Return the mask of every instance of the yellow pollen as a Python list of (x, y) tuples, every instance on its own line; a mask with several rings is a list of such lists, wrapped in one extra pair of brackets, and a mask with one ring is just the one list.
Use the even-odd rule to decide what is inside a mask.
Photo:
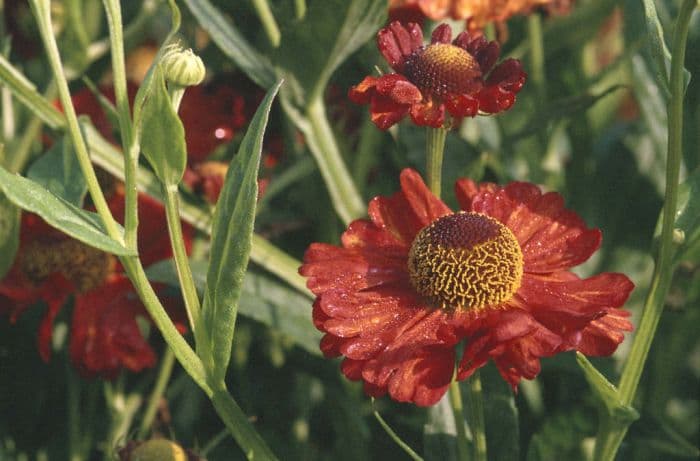
[(460, 212), (440, 218), (421, 230), (414, 239), (408, 257), (408, 269), (411, 282), (416, 291), (437, 307), (446, 310), (475, 310), (496, 306), (511, 299), (520, 286), (523, 269), (523, 258), (519, 243), (511, 230), (492, 217), (473, 212)]
[(448, 93), (455, 93), (459, 94), (468, 93), (478, 90), (480, 85), (481, 69), (475, 58), (463, 48), (451, 44), (435, 43), (418, 50), (406, 59), (404, 72), (410, 81), (420, 88), (429, 90), (439, 96), (443, 96)]
[(45, 242), (37, 241), (33, 242), (23, 249), (21, 256), (21, 268), (31, 281), (40, 282), (53, 273), (61, 273), (65, 278), (73, 283), (79, 292), (85, 292), (97, 287), (102, 284), (106, 277), (114, 270), (115, 260), (113, 256), (74, 240), (60, 240), (62, 241)]

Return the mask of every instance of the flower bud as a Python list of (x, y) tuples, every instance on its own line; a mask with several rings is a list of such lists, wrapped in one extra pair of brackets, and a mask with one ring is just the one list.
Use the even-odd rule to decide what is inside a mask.
[(127, 461), (186, 461), (189, 459), (185, 450), (175, 443), (166, 439), (152, 439), (141, 443), (135, 443), (128, 447), (120, 451), (120, 459)]
[(182, 87), (193, 86), (197, 85), (203, 81), (206, 73), (205, 67), (202, 60), (190, 49), (184, 49), (178, 44), (170, 46), (164, 55), (161, 62), (165, 78), (169, 82)]

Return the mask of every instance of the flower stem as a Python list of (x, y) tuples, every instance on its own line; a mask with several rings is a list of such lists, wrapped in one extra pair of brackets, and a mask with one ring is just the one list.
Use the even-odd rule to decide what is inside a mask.
[(109, 236), (118, 242), (123, 242), (123, 237), (116, 222), (113, 217), (97, 180), (94, 169), (91, 163), (86, 144), (82, 136), (68, 86), (54, 34), (51, 21), (50, 5), (48, 0), (29, 0), (31, 5), (55, 80), (68, 129), (78, 161), (96, 210), (103, 222), (106, 231)]
[(310, 127), (301, 127), (306, 137), (310, 149), (314, 156), (329, 192), (332, 202), (337, 213), (345, 224), (365, 214), (365, 206), (361, 197), (344, 162), (334, 136), (333, 131), (328, 121), (322, 96), (318, 95), (311, 100), (307, 108), (307, 114), (310, 123)]
[(252, 2), (258, 16), (263, 26), (265, 32), (272, 46), (276, 48), (279, 47), (281, 36), (280, 31), (274, 16), (271, 11), (267, 0), (253, 0)]
[(375, 402), (373, 397), (371, 400), (373, 413), (375, 417), (379, 423), (392, 440), (401, 448), (405, 451), (408, 456), (415, 461), (423, 461), (423, 458), (416, 453), (408, 444), (406, 444), (386, 422), (375, 408), (374, 404)]
[(487, 461), (487, 450), (483, 404), (482, 387), (479, 371), (477, 369), (468, 381), (468, 408), (469, 422), (473, 437), (474, 447), (474, 455), (473, 459), (476, 461)]
[(441, 195), (441, 184), (443, 156), (447, 132), (446, 128), (428, 128), (426, 139), (426, 169), (427, 183), (431, 191), (439, 198)]
[(199, 345), (201, 340), (199, 332), (199, 325), (200, 303), (196, 289), (187, 254), (183, 237), (178, 204), (179, 193), (176, 185), (164, 186), (164, 191), (166, 215), (167, 224), (178, 278), (185, 303), (186, 310), (191, 329), (195, 334), (195, 339)]
[(134, 250), (138, 248), (137, 238), (138, 216), (138, 210), (137, 191), (135, 183), (136, 167), (137, 162), (138, 148), (133, 148), (131, 144), (135, 142), (127, 89), (124, 53), (124, 39), (120, 3), (116, 0), (103, 0), (109, 25), (113, 80), (116, 106), (123, 150), (125, 156), (124, 160), (125, 182), (125, 215), (124, 219), (125, 241), (127, 247)]
[(149, 397), (148, 404), (142, 418), (138, 434), (139, 438), (144, 438), (152, 425), (161, 399), (172, 374), (175, 360), (175, 355), (171, 349), (167, 348), (162, 359), (161, 365), (155, 385)]
[(538, 103), (544, 102), (545, 92), (545, 84), (544, 47), (542, 27), (542, 20), (539, 14), (534, 13), (528, 16), (528, 33), (530, 44), (530, 53), (531, 65), (529, 71), (530, 80), (534, 83)]
[(307, 9), (306, 0), (295, 0), (295, 15), (297, 19), (302, 19), (305, 17)]
[(467, 434), (467, 430), (464, 418), (464, 409), (459, 382), (456, 378), (456, 372), (449, 386), (449, 398), (453, 412), (457, 436), (457, 445), (458, 459), (461, 461), (467, 461), (472, 459), (470, 452), (470, 446)]
[[(692, 14), (697, 4), (697, 0), (683, 0), (675, 27), (671, 62), (670, 85), (671, 94), (668, 106), (668, 144), (665, 199), (662, 218), (662, 229), (659, 247), (650, 289), (646, 298), (643, 312), (633, 345), (624, 368), (619, 386), (618, 397), (621, 405), (630, 405), (633, 401), (650, 347), (665, 305), (665, 299), (670, 286), (673, 273), (673, 235), (678, 196), (679, 173), (682, 156), (683, 104), (684, 92), (683, 69), (689, 25)], [(613, 424), (601, 425), (596, 443), (595, 460), (612, 461), (627, 430), (627, 424)]]

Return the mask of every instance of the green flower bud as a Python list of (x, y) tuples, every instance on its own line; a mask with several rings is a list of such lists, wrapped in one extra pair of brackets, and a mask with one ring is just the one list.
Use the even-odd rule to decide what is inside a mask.
[(203, 81), (206, 73), (205, 67), (201, 58), (194, 54), (191, 49), (182, 49), (180, 44), (170, 46), (163, 57), (161, 63), (165, 78), (169, 82), (182, 87), (193, 86), (197, 85)]
[(187, 461), (188, 458), (186, 452), (178, 445), (166, 439), (151, 439), (137, 446), (128, 456), (128, 461)]

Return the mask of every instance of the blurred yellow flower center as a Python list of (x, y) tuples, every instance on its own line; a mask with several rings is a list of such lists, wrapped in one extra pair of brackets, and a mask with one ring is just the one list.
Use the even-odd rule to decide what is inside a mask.
[(450, 93), (460, 94), (473, 92), (479, 85), (478, 79), (481, 75), (480, 66), (474, 57), (463, 48), (450, 44), (436, 43), (420, 49), (407, 58), (405, 65), (405, 74), (411, 82), (422, 89), (427, 89), (440, 96)]
[(99, 250), (95, 249), (75, 240), (65, 240), (56, 242), (45, 242), (37, 241), (30, 243), (22, 253), (21, 268), (28, 278), (38, 283), (53, 273), (61, 273), (65, 278), (73, 283), (79, 292), (86, 292), (102, 284), (104, 280), (114, 268), (115, 262), (114, 257)]
[(512, 231), (492, 217), (472, 212), (458, 212), (438, 219), (421, 230), (414, 239), (408, 256), (408, 268), (411, 282), (418, 293), (427, 298), (437, 307), (447, 310), (473, 310), (494, 306), (510, 300), (520, 286), (523, 269), (523, 256), (518, 242)]

